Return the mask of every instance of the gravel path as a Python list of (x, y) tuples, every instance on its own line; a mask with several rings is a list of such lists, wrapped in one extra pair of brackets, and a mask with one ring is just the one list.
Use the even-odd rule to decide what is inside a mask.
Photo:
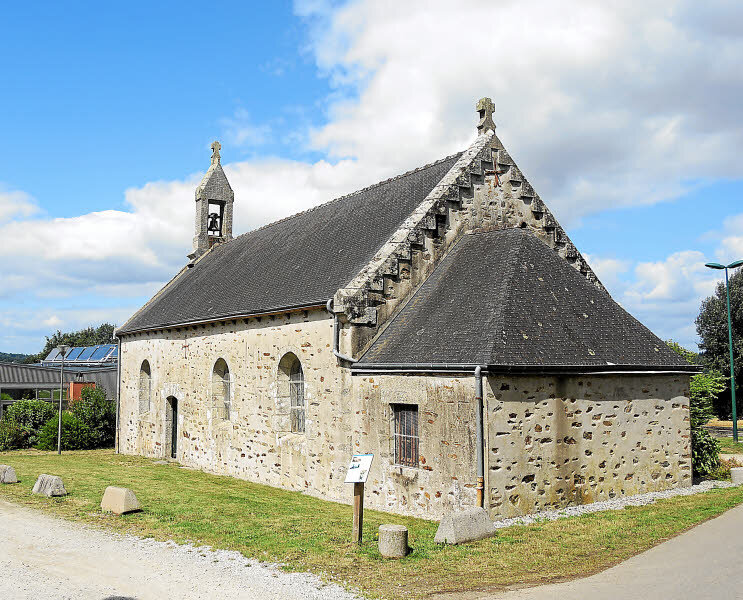
[(35, 600), (41, 598), (86, 600), (177, 599), (353, 600), (359, 597), (334, 584), (326, 585), (317, 577), (306, 573), (286, 573), (273, 566), (247, 559), (239, 553), (150, 540), (107, 532), (91, 527), (54, 518), (0, 500), (0, 599)]
[(548, 511), (536, 513), (530, 515), (499, 520), (494, 523), (496, 528), (503, 528), (515, 525), (527, 525), (539, 521), (547, 520), (551, 521), (578, 515), (609, 510), (619, 510), (629, 506), (640, 506), (653, 503), (659, 499), (690, 495), (708, 491), (715, 488), (722, 488), (733, 487), (732, 482), (716, 481), (704, 481), (699, 484), (682, 488), (676, 488), (668, 490), (637, 495), (620, 497), (606, 501), (602, 501), (589, 504), (572, 506), (554, 511)]

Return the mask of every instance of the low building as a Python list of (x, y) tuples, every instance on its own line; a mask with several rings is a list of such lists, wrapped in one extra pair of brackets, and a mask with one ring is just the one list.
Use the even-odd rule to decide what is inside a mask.
[(214, 143), (211, 166), (196, 191), (196, 236), (185, 267), (117, 332), (121, 340), (120, 453), (175, 459), (186, 465), (340, 501), (350, 501), (351, 490), (342, 482), (352, 454), (374, 453), (365, 499), (369, 507), (431, 518), (482, 502), (494, 518), (690, 484), (689, 366), (615, 302), (496, 136), (490, 100), (482, 99), (477, 140), (464, 151), (232, 239), (233, 193), (221, 165), (219, 144)]

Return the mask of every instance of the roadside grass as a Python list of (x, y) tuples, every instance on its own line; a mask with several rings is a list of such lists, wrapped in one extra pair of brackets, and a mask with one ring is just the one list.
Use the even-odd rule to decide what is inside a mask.
[[(155, 465), (152, 460), (115, 454), (108, 450), (68, 452), (59, 457), (54, 453), (23, 451), (0, 453), (0, 462), (13, 465), (22, 483), (0, 486), (0, 498), (68, 519), (85, 522), (119, 532), (234, 550), (259, 560), (280, 561), (287, 570), (309, 570), (337, 582), (360, 588), (369, 596), (387, 598), (418, 598), (433, 594), (536, 584), (594, 573), (619, 562), (743, 502), (743, 488), (731, 488), (659, 501), (651, 505), (591, 514), (527, 526), (516, 526), (501, 530), (496, 537), (461, 546), (439, 546), (433, 542), (438, 523), (367, 510), (364, 517), (364, 544), (359, 548), (349, 542), (352, 510), (348, 505), (324, 501), (303, 494), (181, 468), (176, 465)], [(382, 559), (376, 547), (377, 527), (385, 522), (407, 525), (413, 552), (403, 560), (389, 561)], [(100, 500), (107, 485), (118, 485), (133, 488), (145, 511), (119, 517), (100, 513)], [(54, 500), (31, 495), (30, 490), (40, 472), (61, 476), (70, 495)]]
[(739, 454), (743, 455), (743, 442), (734, 442), (732, 437), (723, 437), (719, 438), (716, 438), (720, 446), (720, 453), (725, 454)]

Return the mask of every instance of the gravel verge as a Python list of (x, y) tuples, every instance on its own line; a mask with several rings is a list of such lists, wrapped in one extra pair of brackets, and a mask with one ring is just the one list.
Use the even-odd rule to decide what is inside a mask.
[(629, 496), (625, 496), (589, 504), (572, 506), (557, 510), (534, 513), (529, 515), (498, 520), (494, 524), (497, 529), (505, 528), (515, 525), (527, 525), (542, 521), (550, 521), (584, 514), (612, 510), (619, 510), (629, 506), (639, 506), (651, 504), (657, 500), (679, 496), (686, 496), (706, 492), (712, 489), (735, 487), (731, 482), (717, 481), (704, 481), (698, 484), (686, 487)]
[(340, 600), (355, 600), (362, 597), (335, 584), (326, 584), (320, 577), (307, 573), (291, 573), (282, 571), (278, 565), (263, 563), (245, 557), (238, 552), (164, 542), (109, 532), (94, 527), (62, 520), (0, 500), (0, 599), (35, 600), (39, 598), (98, 600), (161, 600), (171, 598), (183, 599)]

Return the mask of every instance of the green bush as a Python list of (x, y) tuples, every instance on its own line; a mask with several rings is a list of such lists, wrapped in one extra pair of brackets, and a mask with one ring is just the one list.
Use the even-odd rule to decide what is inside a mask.
[(89, 428), (91, 437), (90, 442), (91, 448), (110, 447), (114, 446), (116, 409), (114, 403), (107, 400), (103, 388), (83, 388), (81, 395), (81, 399), (72, 405), (71, 412)]
[(701, 428), (691, 428), (692, 462), (693, 471), (698, 475), (704, 477), (708, 476), (717, 470), (720, 465), (719, 456), (720, 447), (717, 441), (705, 430)]
[(12, 402), (14, 400), (13, 399), (9, 394), (5, 393), (0, 393), (0, 401), (8, 402)]
[(19, 424), (12, 420), (4, 417), (0, 423), (0, 451), (5, 451), (27, 447), (27, 437), (24, 430)]
[[(68, 411), (63, 411), (62, 416), (62, 450), (72, 450), (87, 449), (91, 447), (92, 439), (90, 428), (81, 420), (72, 413)], [(57, 447), (58, 417), (54, 417), (46, 422), (38, 432), (38, 439), (36, 447), (42, 450), (55, 450)]]
[(34, 446), (37, 442), (37, 437), (38, 431), (46, 422), (57, 414), (57, 411), (53, 405), (42, 400), (33, 400), (25, 399), (16, 402), (7, 408), (4, 417), (18, 424), (24, 431), (27, 438), (27, 446)]

